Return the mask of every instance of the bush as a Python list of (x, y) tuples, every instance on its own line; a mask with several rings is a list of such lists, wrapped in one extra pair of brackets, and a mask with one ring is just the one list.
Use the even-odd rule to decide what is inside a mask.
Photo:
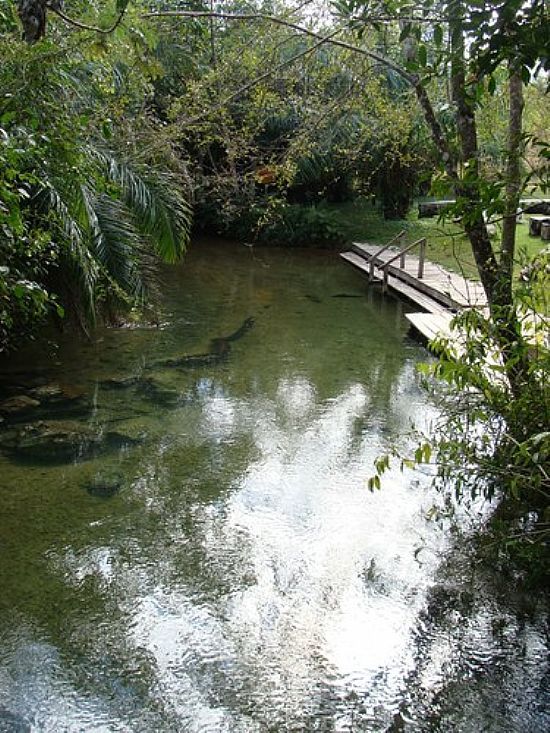
[(312, 246), (329, 247), (341, 245), (347, 240), (337, 214), (322, 206), (307, 206), (287, 204), (280, 204), (269, 216), (266, 223), (260, 231), (259, 240), (263, 242), (276, 243), (283, 246), (296, 247)]
[(343, 228), (339, 214), (323, 205), (312, 205), (290, 204), (275, 198), (266, 198), (246, 206), (234, 204), (221, 206), (212, 199), (205, 199), (195, 207), (197, 229), (234, 239), (291, 247), (332, 247), (342, 245), (348, 238)]

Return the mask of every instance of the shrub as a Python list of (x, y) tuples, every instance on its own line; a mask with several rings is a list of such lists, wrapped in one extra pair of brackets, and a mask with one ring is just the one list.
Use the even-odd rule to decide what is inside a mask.
[(346, 241), (346, 235), (338, 218), (337, 214), (322, 206), (307, 206), (288, 204), (281, 204), (267, 217), (267, 222), (262, 228), (259, 235), (259, 240), (263, 242), (276, 243), (283, 246), (294, 247), (314, 246), (323, 247), (329, 247), (341, 245)]

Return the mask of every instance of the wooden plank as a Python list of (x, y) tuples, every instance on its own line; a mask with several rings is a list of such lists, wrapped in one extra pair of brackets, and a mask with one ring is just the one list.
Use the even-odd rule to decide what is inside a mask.
[[(388, 283), (391, 289), (404, 296), (420, 307), (430, 312), (444, 313), (447, 310), (441, 304), (413, 287), (396, 278), (389, 276)], [(367, 275), (369, 275), (370, 269), (369, 263), (362, 257), (353, 252), (347, 252), (340, 255), (342, 258), (359, 269)], [(381, 282), (382, 274), (376, 267), (374, 282)]]
[[(427, 261), (425, 265), (424, 277), (420, 280), (417, 276), (419, 260), (416, 256), (407, 254), (405, 269), (400, 268), (397, 262), (389, 265), (388, 270), (390, 274), (406, 282), (442, 304), (452, 309), (457, 309), (475, 306), (483, 308), (486, 304), (486, 298), (481, 284), (467, 279), (455, 273), (450, 272), (443, 267)], [(379, 248), (369, 243), (353, 243), (352, 251), (369, 260), (375, 255)], [(392, 258), (399, 250), (392, 248), (375, 259), (376, 266), (382, 268), (386, 261)]]
[(427, 313), (408, 313), (404, 315), (419, 333), (420, 332), (429, 342), (437, 337), (451, 337), (451, 322), (454, 314), (447, 314), (443, 313), (439, 314)]
[[(465, 351), (465, 332), (451, 328), (452, 314), (411, 313), (405, 315), (414, 328), (430, 342), (437, 338), (448, 338), (449, 355), (455, 360), (461, 359)], [(495, 352), (486, 354), (483, 369), (487, 377), (494, 382), (508, 385), (507, 379), (501, 368), (502, 360), (499, 354)]]
[[(480, 284), (470, 281), (431, 263), (426, 262), (426, 278), (419, 279), (407, 271), (407, 262), (403, 269), (388, 263), (388, 286), (397, 293), (406, 297), (427, 311), (422, 313), (406, 313), (405, 316), (416, 330), (430, 342), (437, 338), (446, 338), (453, 359), (459, 359), (465, 352), (466, 333), (461, 329), (451, 328), (455, 314), (448, 303), (455, 302), (458, 311), (463, 310), (456, 300), (456, 293), (450, 298), (450, 291), (441, 293), (444, 287), (460, 289), (468, 295), (466, 307), (473, 305), (470, 290), (478, 295), (476, 307), (488, 318), (488, 307)], [(351, 251), (340, 254), (343, 258), (368, 275), (371, 270), (371, 261), (380, 266), (375, 268), (376, 282), (380, 282), (384, 272), (384, 261), (392, 258), (398, 250), (387, 250), (382, 257), (379, 246), (363, 243), (354, 243)], [(496, 350), (485, 355), (483, 368), (490, 380), (508, 385), (507, 379), (502, 368), (502, 357)], [(542, 345), (550, 349), (550, 335), (540, 327), (539, 322), (532, 320), (522, 321), (522, 326), (526, 337), (536, 347)], [(436, 292), (437, 299), (426, 294), (426, 290)], [(408, 268), (416, 267), (416, 263), (412, 261)]]

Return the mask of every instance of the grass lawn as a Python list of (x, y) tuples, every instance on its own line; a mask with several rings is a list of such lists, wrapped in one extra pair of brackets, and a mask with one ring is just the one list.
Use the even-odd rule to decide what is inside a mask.
[[(384, 220), (379, 211), (365, 200), (359, 199), (352, 202), (329, 206), (330, 210), (340, 222), (342, 230), (350, 241), (367, 241), (383, 245), (403, 229), (407, 230), (407, 242), (411, 243), (416, 240), (425, 237), (427, 241), (426, 257), (431, 260), (473, 279), (479, 279), (468, 240), (461, 232), (460, 227), (450, 222), (440, 223), (437, 218), (427, 219), (418, 219), (416, 204), (411, 210), (406, 220)], [(526, 259), (529, 260), (542, 249), (545, 244), (541, 239), (528, 236), (528, 219), (525, 215), (523, 222), (517, 226), (517, 267), (518, 271)]]

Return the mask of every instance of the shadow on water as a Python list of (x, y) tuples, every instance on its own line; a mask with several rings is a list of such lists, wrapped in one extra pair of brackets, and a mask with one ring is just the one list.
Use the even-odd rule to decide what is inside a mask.
[[(164, 312), (159, 329), (103, 329), (89, 346), (67, 338), (49, 364), (38, 350), (1, 374), (3, 421), (0, 438), (0, 586), (0, 731), (318, 731), (539, 731), (548, 727), (547, 629), (543, 601), (529, 605), (472, 564), (466, 539), (456, 545), (447, 522), (440, 527), (425, 517), (438, 498), (425, 475), (390, 473), (381, 492), (370, 494), (365, 489), (373, 459), (414, 422), (428, 421), (435, 413), (416, 383), (415, 366), (427, 353), (408, 338), (403, 306), (366, 289), (362, 279), (328, 254), (257, 250), (226, 244), (205, 243), (192, 249), (184, 269), (167, 272)], [(35, 373), (22, 373), (27, 363), (48, 364)]]

